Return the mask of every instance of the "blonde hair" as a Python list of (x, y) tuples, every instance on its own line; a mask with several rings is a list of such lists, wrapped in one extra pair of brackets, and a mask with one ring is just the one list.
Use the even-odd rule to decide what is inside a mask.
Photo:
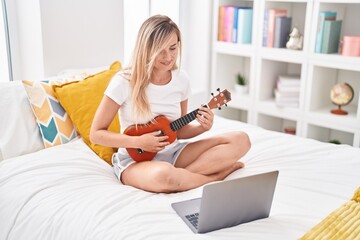
[[(132, 101), (132, 112), (138, 124), (138, 119), (151, 119), (152, 116), (150, 106), (145, 91), (150, 82), (151, 75), (153, 71), (156, 57), (164, 48), (172, 33), (176, 33), (178, 39), (180, 62), (181, 60), (181, 34), (178, 27), (169, 17), (161, 15), (154, 15), (146, 20), (142, 25), (139, 30), (135, 47), (130, 65), (124, 72), (129, 74), (128, 77), (132, 91), (131, 99)], [(175, 62), (173, 70), (178, 68)]]

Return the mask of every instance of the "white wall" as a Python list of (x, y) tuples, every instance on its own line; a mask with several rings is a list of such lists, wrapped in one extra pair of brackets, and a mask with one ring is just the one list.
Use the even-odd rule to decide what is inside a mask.
[(124, 55), (123, 30), (123, 1), (115, 0), (78, 0), (74, 1), (68, 0), (7, 0), (11, 47), (12, 52), (14, 80), (25, 79), (37, 79), (56, 75), (60, 71), (67, 68), (77, 68), (106, 66), (117, 60), (123, 60)]
[(44, 68), (46, 76), (51, 76), (66, 68), (79, 68), (105, 66), (110, 65), (114, 60), (123, 60), (123, 30), (122, 1), (114, 0), (104, 0), (100, 1), (96, 0), (40, 0), (42, 32), (44, 55)]
[(128, 64), (131, 59), (132, 52), (135, 44), (138, 31), (141, 25), (149, 16), (149, 0), (124, 0), (124, 37), (123, 35), (124, 43), (124, 64)]
[(207, 104), (211, 96), (209, 95), (210, 78), (211, 48), (211, 26), (212, 20), (211, 16), (212, 10), (212, 1), (204, 0), (180, 0), (180, 25), (183, 35), (183, 55), (182, 68), (187, 71), (191, 78), (191, 83), (193, 94), (193, 96), (190, 100), (190, 109), (197, 107), (201, 104)]
[[(21, 0), (6, 0), (12, 5), (11, 22), (13, 49), (15, 49), (14, 56), (14, 66), (15, 79), (35, 79), (54, 75), (66, 68), (85, 68), (109, 65), (113, 60), (120, 60), (125, 66), (130, 58), (138, 30), (142, 22), (149, 16), (153, 14), (170, 14), (178, 24), (183, 34), (183, 57), (181, 67), (190, 75), (193, 92), (193, 96), (190, 100), (190, 110), (195, 107), (208, 102), (210, 97), (208, 89), (210, 81), (211, 18), (212, 2), (207, 0), (172, 0), (168, 2), (164, 0), (108, 0)], [(179, 7), (178, 15), (173, 11), (174, 7)], [(171, 11), (163, 8), (165, 2)]]
[(166, 15), (172, 19), (172, 21), (179, 25), (180, 4), (180, 0), (150, 0), (150, 15), (160, 14), (165, 15)]

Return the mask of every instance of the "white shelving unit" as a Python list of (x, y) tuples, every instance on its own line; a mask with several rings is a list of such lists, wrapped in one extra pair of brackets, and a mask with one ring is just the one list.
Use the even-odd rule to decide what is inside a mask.
[[(224, 110), (216, 113), (223, 116), (263, 127), (275, 131), (283, 132), (285, 127), (296, 127), (296, 135), (315, 139), (325, 142), (335, 139), (342, 143), (360, 148), (360, 57), (348, 57), (337, 54), (324, 54), (314, 53), (318, 18), (320, 11), (331, 10), (337, 12), (337, 19), (343, 20), (341, 35), (360, 35), (359, 15), (360, 11), (360, 0), (253, 0), (215, 0), (213, 6), (213, 17), (211, 89), (226, 88), (232, 93), (232, 100)], [(264, 11), (270, 8), (286, 8), (292, 19), (292, 27), (296, 26), (304, 36), (303, 50), (294, 50), (262, 47), (262, 42)], [(253, 7), (253, 22), (252, 43), (246, 45), (217, 41), (218, 21), (218, 8), (223, 5), (248, 6)], [(284, 74), (297, 74), (301, 76), (300, 96), (299, 107), (295, 108), (286, 107), (278, 107), (275, 102), (274, 89), (278, 76)], [(337, 107), (330, 102), (330, 90), (333, 85), (344, 81), (351, 85), (355, 93), (352, 102), (342, 108), (350, 113), (346, 115), (334, 115), (329, 111)], [(249, 92), (245, 94), (236, 94), (234, 87), (237, 72), (243, 74), (249, 83)]]

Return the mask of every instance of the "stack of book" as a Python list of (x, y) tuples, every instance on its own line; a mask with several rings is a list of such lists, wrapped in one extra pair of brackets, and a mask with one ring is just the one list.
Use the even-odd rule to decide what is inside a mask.
[(287, 16), (288, 12), (287, 9), (279, 9), (275, 8), (273, 9), (266, 9), (264, 16), (263, 35), (263, 46), (271, 48), (285, 48), (288, 40), (291, 29), (291, 22), (292, 18)]
[(297, 107), (299, 106), (300, 86), (300, 76), (298, 75), (280, 75), (276, 84), (276, 87), (274, 92), (275, 94), (275, 102), (277, 106), (282, 107)]
[(336, 20), (337, 12), (328, 11), (320, 12), (319, 16), (316, 41), (315, 48), (315, 53), (338, 53), (340, 38), (342, 22), (341, 20)]
[(252, 40), (252, 29), (253, 9), (250, 7), (242, 7), (227, 5), (219, 7), (218, 24), (218, 41), (230, 42), (234, 43), (247, 44), (251, 44)]

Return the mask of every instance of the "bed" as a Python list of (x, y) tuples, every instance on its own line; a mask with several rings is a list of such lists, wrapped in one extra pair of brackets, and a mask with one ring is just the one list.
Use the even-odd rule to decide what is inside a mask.
[[(193, 140), (233, 130), (241, 130), (249, 134), (252, 144), (251, 150), (241, 159), (247, 166), (228, 176), (225, 181), (249, 175), (276, 170), (280, 172), (269, 217), (240, 225), (203, 234), (194, 234), (177, 215), (171, 207), (171, 203), (201, 196), (202, 187), (183, 192), (171, 194), (159, 194), (151, 193), (120, 184), (117, 180), (110, 165), (104, 161), (86, 144), (80, 135), (66, 143), (47, 148), (42, 147), (38, 130), (23, 88), (19, 82), (0, 84), (1, 131), (0, 154), (4, 159), (0, 162), (0, 240), (35, 239), (198, 239), (298, 239), (350, 199), (360, 184), (360, 149), (344, 145), (337, 145), (266, 130), (262, 128), (216, 116), (213, 129)], [(359, 213), (354, 217), (359, 219)]]

